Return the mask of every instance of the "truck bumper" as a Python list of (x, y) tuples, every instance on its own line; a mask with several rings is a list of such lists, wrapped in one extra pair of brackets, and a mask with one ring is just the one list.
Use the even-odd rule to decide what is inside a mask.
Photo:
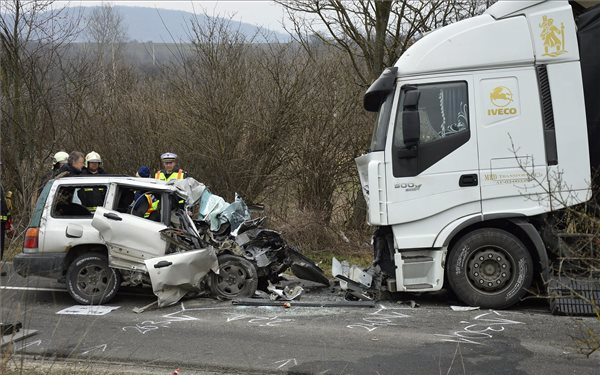
[(23, 277), (36, 276), (46, 277), (59, 279), (63, 277), (64, 262), (66, 254), (57, 253), (55, 254), (51, 253), (45, 254), (32, 254), (20, 253), (13, 259), (13, 266), (16, 272)]

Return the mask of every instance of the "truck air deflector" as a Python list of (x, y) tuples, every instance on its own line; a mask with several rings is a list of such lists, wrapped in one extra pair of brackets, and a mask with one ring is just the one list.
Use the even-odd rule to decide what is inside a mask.
[(365, 110), (372, 112), (377, 112), (389, 93), (394, 90), (395, 82), (398, 69), (397, 67), (390, 67), (385, 69), (378, 79), (371, 85), (365, 94), (363, 103)]

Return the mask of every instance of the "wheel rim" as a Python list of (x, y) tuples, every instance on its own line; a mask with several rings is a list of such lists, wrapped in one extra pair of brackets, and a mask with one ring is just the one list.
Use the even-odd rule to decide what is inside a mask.
[(489, 293), (495, 293), (504, 289), (509, 285), (513, 276), (512, 258), (503, 248), (488, 246), (475, 250), (468, 263), (468, 277), (471, 284), (476, 289)]
[(92, 296), (102, 294), (104, 294), (108, 287), (109, 279), (109, 273), (106, 267), (95, 265), (89, 265), (82, 268), (77, 275), (77, 288), (87, 295)]
[(236, 264), (225, 264), (220, 269), (216, 287), (221, 294), (226, 295), (234, 296), (240, 293), (246, 285), (246, 280), (250, 277), (244, 267)]

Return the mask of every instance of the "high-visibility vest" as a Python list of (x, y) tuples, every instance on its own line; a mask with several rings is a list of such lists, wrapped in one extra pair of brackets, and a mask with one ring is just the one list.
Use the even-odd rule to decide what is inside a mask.
[(182, 169), (178, 169), (177, 173), (173, 172), (170, 174), (168, 178), (166, 176), (162, 170), (157, 171), (155, 175), (155, 179), (166, 181), (175, 180), (175, 179), (179, 180), (184, 178), (185, 173)]
[(159, 200), (152, 194), (147, 194), (149, 193), (145, 194), (144, 195), (147, 200), (148, 204), (148, 208), (144, 214), (144, 218), (148, 218), (152, 213), (158, 210)]

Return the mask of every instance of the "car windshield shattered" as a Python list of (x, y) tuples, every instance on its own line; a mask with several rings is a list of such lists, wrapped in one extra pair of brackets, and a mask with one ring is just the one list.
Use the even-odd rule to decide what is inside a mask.
[[(281, 274), (289, 269), (299, 278), (329, 285), (329, 280), (316, 264), (302, 255), (284, 240), (279, 232), (264, 227), (265, 217), (253, 218), (243, 198), (237, 195), (234, 202), (228, 203), (221, 197), (211, 193), (205, 185), (191, 178), (169, 182), (167, 191), (137, 192), (138, 197), (125, 213), (98, 207), (91, 224), (98, 230), (109, 251), (109, 267), (118, 269), (124, 285), (151, 285), (161, 307), (174, 304), (187, 295), (210, 294), (221, 299), (252, 297), (258, 289), (266, 292), (282, 279)], [(140, 210), (137, 200), (145, 204)]]

